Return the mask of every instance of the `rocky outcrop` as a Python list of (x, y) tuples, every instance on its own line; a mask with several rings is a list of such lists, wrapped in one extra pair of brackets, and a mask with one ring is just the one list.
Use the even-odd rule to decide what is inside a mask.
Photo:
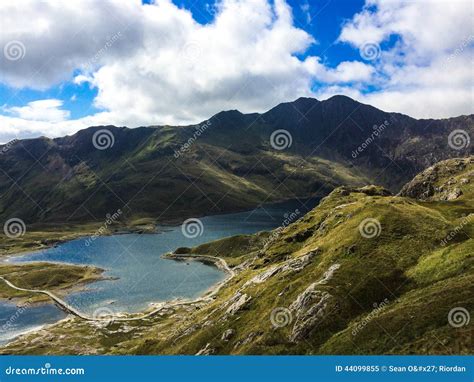
[(248, 344), (253, 342), (256, 338), (262, 335), (263, 333), (262, 331), (258, 331), (256, 332), (251, 332), (245, 339), (237, 341), (235, 345), (234, 344), (234, 349)]
[(458, 198), (463, 194), (461, 189), (459, 188), (455, 188), (455, 189), (448, 191), (447, 195), (446, 193), (446, 199), (444, 200), (454, 200)]
[(272, 267), (266, 271), (260, 273), (244, 284), (244, 287), (253, 284), (260, 284), (264, 282), (271, 277), (281, 271), (281, 266), (275, 266), (273, 267)]
[(317, 324), (320, 321), (331, 311), (334, 306), (334, 301), (333, 296), (326, 292), (315, 289), (318, 284), (314, 283), (309, 286), (290, 306), (290, 310), (295, 312), (296, 318), (293, 328), (289, 337), (289, 342), (298, 342), (306, 337), (309, 333)]
[(304, 255), (298, 257), (290, 260), (285, 263), (281, 268), (281, 272), (291, 271), (292, 272), (298, 272), (302, 270), (308, 265), (309, 265), (315, 256), (321, 252), (322, 251), (318, 248), (315, 249), (311, 251), (310, 251)]
[(233, 336), (235, 332), (233, 329), (226, 329), (228, 330), (224, 331), (221, 337), (221, 340), (226, 342), (230, 340)]
[[(474, 162), (474, 156), (466, 158), (452, 159), (441, 162), (428, 168), (418, 175), (401, 189), (399, 196), (409, 197), (422, 200), (442, 200), (447, 201), (457, 199), (463, 195), (461, 187), (469, 183), (471, 178), (474, 178), (474, 172), (469, 170)], [(457, 178), (462, 174), (464, 174), (461, 178)]]
[(251, 297), (245, 293), (237, 292), (231, 299), (229, 302), (229, 306), (226, 311), (227, 316), (228, 315), (233, 315), (243, 309), (251, 299)]
[(340, 268), (340, 264), (332, 264), (328, 269), (323, 275), (323, 277), (315, 284), (318, 285), (322, 285), (327, 283), (333, 276), (336, 270)]
[(282, 264), (272, 267), (265, 271), (258, 274), (244, 284), (243, 288), (253, 284), (260, 284), (264, 282), (277, 274), (285, 272), (298, 272), (302, 270), (311, 263), (314, 257), (321, 252), (319, 248), (310, 251), (305, 254), (292, 259), (288, 260)]
[(316, 289), (331, 280), (335, 272), (340, 266), (340, 264), (332, 264), (323, 275), (321, 279), (308, 286), (295, 300), (289, 307), (290, 311), (294, 313), (295, 317), (295, 322), (289, 337), (290, 342), (298, 342), (304, 338), (328, 313), (333, 311), (338, 306), (332, 295), (325, 291)]
[(204, 347), (197, 352), (196, 355), (210, 355), (215, 353), (215, 349), (211, 347), (211, 345), (212, 344), (208, 343)]

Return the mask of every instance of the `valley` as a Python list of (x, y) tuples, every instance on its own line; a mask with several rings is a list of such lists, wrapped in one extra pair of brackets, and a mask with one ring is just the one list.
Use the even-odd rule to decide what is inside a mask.
[(452, 321), (453, 310), (470, 311), (474, 308), (473, 271), (473, 206), (474, 157), (443, 161), (419, 174), (397, 196), (381, 186), (337, 187), (312, 210), (298, 220), (269, 233), (246, 234), (225, 238), (188, 249), (182, 247), (175, 256), (216, 256), (225, 260), (235, 274), (210, 301), (201, 301), (163, 309), (157, 314), (135, 322), (93, 323), (70, 317), (54, 325), (19, 338), (2, 349), (3, 353), (54, 354), (432, 354), (469, 354), (472, 350), (472, 323)]

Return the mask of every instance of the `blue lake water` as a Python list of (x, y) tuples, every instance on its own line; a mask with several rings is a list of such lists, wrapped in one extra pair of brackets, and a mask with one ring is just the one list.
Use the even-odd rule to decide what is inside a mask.
[[(68, 294), (64, 299), (71, 305), (83, 312), (92, 315), (100, 309), (115, 313), (127, 312), (132, 313), (146, 309), (151, 303), (169, 300), (176, 298), (195, 298), (226, 277), (225, 273), (212, 266), (195, 261), (181, 262), (164, 259), (160, 256), (183, 246), (190, 247), (218, 239), (240, 234), (250, 234), (278, 227), (297, 209), (299, 218), (316, 204), (317, 200), (305, 200), (304, 204), (294, 201), (264, 206), (251, 211), (204, 217), (199, 219), (202, 224), (196, 231), (189, 229), (187, 236), (183, 233), (182, 226), (160, 227), (161, 234), (127, 234), (98, 237), (93, 241), (83, 238), (71, 241), (49, 249), (10, 258), (9, 261), (18, 263), (39, 261), (60, 262), (97, 266), (105, 269), (104, 276), (114, 279), (95, 282), (86, 286), (84, 290)], [(0, 339), (13, 336), (24, 326), (24, 330), (60, 319), (64, 314), (51, 304), (44, 304), (40, 306), (30, 307), (32, 313), (24, 312), (20, 317), (29, 316), (18, 320), (16, 330), (9, 333), (2, 333), (3, 329), (0, 324)], [(11, 318), (13, 304), (5, 303), (0, 306), (0, 323)]]
[(22, 307), (17, 307), (16, 304), (10, 302), (0, 301), (0, 344), (7, 342), (13, 338), (28, 331), (36, 329), (46, 324), (50, 324), (58, 321), (61, 319), (67, 317), (65, 313), (52, 304), (31, 305)]

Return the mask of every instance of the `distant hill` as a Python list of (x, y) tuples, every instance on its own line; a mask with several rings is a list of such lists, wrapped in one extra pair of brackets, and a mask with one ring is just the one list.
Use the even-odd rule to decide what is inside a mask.
[[(127, 220), (150, 217), (161, 221), (245, 209), (264, 202), (327, 194), (339, 185), (358, 186), (369, 183), (380, 184), (395, 192), (418, 172), (438, 161), (452, 157), (473, 154), (473, 144), (457, 150), (448, 145), (448, 136), (458, 128), (474, 138), (474, 115), (438, 120), (417, 120), (398, 113), (388, 113), (343, 96), (336, 96), (324, 101), (308, 98), (280, 104), (264, 114), (243, 114), (236, 110), (221, 112), (198, 125), (180, 127), (168, 126), (154, 126), (131, 129), (123, 127), (107, 126), (90, 127), (73, 135), (55, 139), (41, 138), (17, 141), (0, 147), (0, 216), (4, 219), (16, 217), (28, 222), (79, 222), (103, 220), (105, 215), (122, 209)], [(277, 131), (274, 146), (271, 139)]]

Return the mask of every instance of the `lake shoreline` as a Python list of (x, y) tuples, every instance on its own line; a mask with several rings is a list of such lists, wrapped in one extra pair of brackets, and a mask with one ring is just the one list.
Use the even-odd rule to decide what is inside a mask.
[[(235, 273), (223, 258), (215, 256), (194, 254), (190, 253), (182, 254), (174, 253), (185, 244), (178, 241), (172, 242), (178, 248), (159, 253), (160, 258), (181, 262), (188, 261), (196, 261), (215, 268), (226, 274), (205, 290), (201, 290), (197, 296), (179, 297), (163, 298), (156, 301), (151, 294), (146, 306), (137, 311), (133, 311), (113, 313), (109, 316), (97, 319), (90, 314), (81, 313), (73, 315), (90, 322), (104, 321), (133, 321), (142, 320), (160, 313), (169, 309), (211, 303), (222, 288), (234, 277)], [(319, 197), (313, 196), (303, 200), (288, 199), (267, 204), (266, 206), (275, 206), (275, 214), (271, 224), (265, 223), (266, 227), (255, 231), (270, 231), (277, 226), (280, 218), (296, 208), (304, 210), (304, 204), (315, 204), (319, 203)], [(128, 235), (159, 236), (170, 231), (181, 233), (179, 225), (170, 221), (154, 227), (153, 231), (145, 232), (134, 229), (118, 229), (111, 232), (103, 233), (97, 238), (115, 235), (119, 236)], [(48, 241), (48, 247), (56, 247), (61, 244), (91, 237), (91, 229), (83, 232), (76, 232), (77, 236), (62, 239), (60, 242)], [(44, 247), (39, 249), (23, 251), (8, 255), (7, 262), (14, 258), (49, 250)], [(252, 219), (256, 219), (254, 224), (262, 224), (258, 218), (258, 214), (254, 217), (254, 211), (264, 209), (265, 213), (265, 221), (269, 221), (266, 216), (270, 216), (264, 207), (241, 211), (248, 212)], [(239, 232), (239, 230), (229, 229), (228, 237), (254, 232)], [(236, 220), (230, 220), (230, 228), (242, 221), (248, 221), (240, 217)], [(224, 212), (210, 216), (232, 215), (234, 213)], [(73, 260), (69, 264), (82, 266), (84, 264)], [(219, 235), (215, 238), (209, 238), (205, 243), (220, 239)], [(294, 201), (294, 205), (285, 206), (284, 203)], [(42, 262), (54, 262), (47, 260), (42, 260)], [(218, 227), (222, 227), (220, 219)], [(308, 211), (315, 206), (309, 206)], [(40, 262), (33, 259), (33, 263)], [(60, 260), (61, 265), (66, 263)], [(209, 217), (204, 215), (203, 219)], [(154, 296), (159, 298), (159, 294)]]
[[(144, 235), (158, 235), (164, 232), (169, 228), (179, 226), (188, 218), (185, 216), (178, 218), (170, 218), (163, 221), (159, 222), (150, 217), (150, 224), (138, 224), (134, 226), (122, 225), (117, 226), (114, 231), (98, 234), (98, 237), (133, 234)], [(52, 239), (48, 239), (46, 243), (41, 243), (34, 247), (21, 249), (19, 248), (12, 253), (0, 254), (0, 261), (14, 257), (31, 254), (56, 247), (71, 241), (88, 238), (97, 235), (98, 229), (92, 230), (85, 229), (82, 233), (80, 230), (81, 227), (86, 228), (90, 224), (100, 224), (97, 222), (80, 222), (76, 223), (79, 230), (76, 235), (71, 232), (71, 237)], [(239, 213), (251, 211), (264, 206), (275, 206), (297, 200), (303, 202), (313, 200), (317, 200), (316, 206), (326, 194), (320, 194), (316, 195), (312, 194), (295, 198), (284, 198), (266, 203), (261, 203), (249, 208), (244, 208), (232, 209), (224, 211), (214, 212), (210, 215), (204, 214), (196, 214), (193, 218), (203, 218), (209, 216), (219, 216), (229, 214)], [(39, 224), (36, 228), (44, 228), (53, 226), (59, 226), (63, 223), (58, 222), (53, 225), (51, 222), (44, 225)], [(31, 244), (34, 244), (38, 241), (32, 241)], [(71, 231), (64, 231), (65, 234)], [(149, 227), (153, 224), (153, 228)]]
[[(180, 259), (185, 257), (189, 260), (208, 262), (213, 262), (215, 266), (228, 274), (228, 277), (212, 286), (199, 297), (192, 299), (178, 299), (159, 302), (150, 302), (152, 308), (136, 313), (129, 313), (118, 315), (112, 315), (104, 317), (90, 317), (83, 313), (71, 308), (70, 306), (54, 293), (47, 290), (27, 290), (32, 293), (47, 294), (52, 301), (58, 305), (69, 314), (81, 319), (88, 321), (103, 321), (107, 322), (118, 321), (133, 321), (145, 319), (156, 314), (165, 309), (181, 306), (210, 301), (215, 294), (229, 281), (235, 276), (235, 272), (229, 267), (224, 259), (205, 255), (177, 255), (171, 253), (161, 256), (170, 260), (183, 261)], [(2, 276), (0, 278), (14, 289), (23, 289), (6, 280)], [(139, 316), (133, 316), (139, 314)]]

